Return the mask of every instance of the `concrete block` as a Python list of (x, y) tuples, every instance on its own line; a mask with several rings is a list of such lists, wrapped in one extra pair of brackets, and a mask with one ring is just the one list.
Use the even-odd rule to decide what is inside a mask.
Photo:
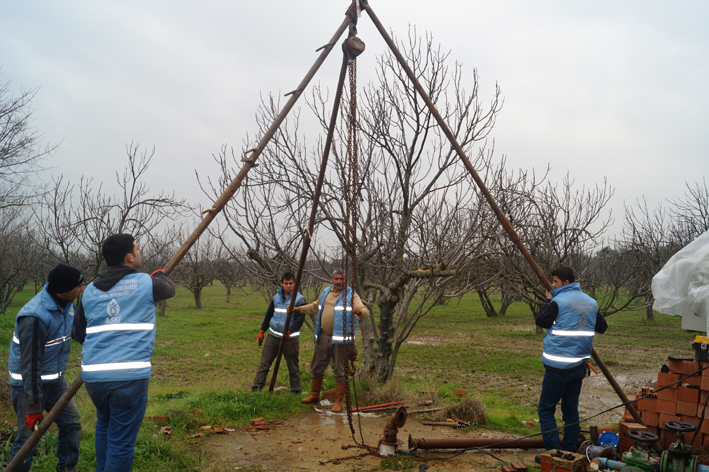
[(694, 373), (700, 369), (699, 361), (679, 360), (670, 359), (668, 361), (668, 365), (670, 372), (674, 373), (683, 374), (690, 374)]
[(696, 415), (697, 405), (696, 403), (680, 401), (677, 401), (676, 406), (676, 415), (681, 416), (690, 416), (694, 417)]
[(703, 376), (701, 377), (700, 386), (701, 390), (705, 391), (709, 391), (709, 376)]
[(659, 390), (656, 394), (658, 399), (661, 400), (676, 402), (678, 399), (678, 394), (679, 388), (666, 388)]
[[(670, 373), (658, 372), (658, 379), (656, 383), (656, 390), (664, 386), (669, 385), (677, 381), (681, 378), (679, 374)], [(671, 388), (678, 388), (679, 386), (678, 384), (674, 384)]]
[(643, 420), (648, 427), (652, 426), (657, 427), (659, 426), (659, 419), (660, 415), (659, 413), (647, 411), (643, 411), (641, 416)]
[[(653, 413), (657, 412), (657, 398), (647, 397), (639, 400), (635, 404), (637, 409), (639, 410), (653, 412)], [(666, 389), (669, 390), (674, 390), (672, 389)]]
[(662, 413), (670, 415), (676, 415), (676, 402), (658, 399), (657, 402), (657, 412), (662, 414)]
[[(696, 403), (699, 401), (699, 394), (700, 390), (694, 388), (680, 387), (677, 391), (677, 400), (682, 401)], [(666, 390), (671, 390), (670, 388)]]

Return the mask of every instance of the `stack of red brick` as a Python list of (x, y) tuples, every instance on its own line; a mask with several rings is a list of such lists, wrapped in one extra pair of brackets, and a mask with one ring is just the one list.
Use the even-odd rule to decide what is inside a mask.
[[(651, 396), (640, 400), (635, 403), (635, 407), (639, 412), (649, 431), (659, 436), (661, 444), (665, 447), (676, 441), (676, 433), (665, 428), (665, 423), (675, 421), (687, 422), (699, 426), (704, 405), (709, 395), (709, 368), (698, 374), (694, 374), (709, 363), (685, 360), (670, 360), (668, 364), (669, 373), (659, 372), (655, 388), (645, 387), (637, 394), (636, 399), (651, 393)], [(709, 449), (709, 421), (707, 412), (701, 426), (700, 430), (694, 433), (685, 433), (685, 439), (687, 443), (691, 442), (695, 434), (699, 435), (692, 446), (696, 449), (701, 448)], [(625, 417), (623, 422), (633, 422)], [(662, 387), (675, 383), (669, 387), (662, 389)]]

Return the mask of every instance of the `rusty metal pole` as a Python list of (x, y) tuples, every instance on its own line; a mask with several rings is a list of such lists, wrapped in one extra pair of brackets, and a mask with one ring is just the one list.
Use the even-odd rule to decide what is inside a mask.
[[(168, 262), (164, 268), (166, 275), (170, 274), (217, 215), (238, 190), (243, 180), (251, 169), (256, 166), (256, 160), (282, 123), (300, 96), (321, 66), (338, 40), (356, 16), (354, 3), (347, 10), (345, 18), (327, 45), (326, 45), (311, 68), (295, 90), (289, 94), (290, 98), (273, 123), (261, 139), (257, 147), (253, 149), (250, 157), (244, 160), (245, 164), (237, 175), (214, 204), (212, 208), (208, 209), (205, 216), (197, 227)], [(40, 424), (40, 429), (30, 436), (25, 446), (36, 437), (34, 444), (38, 442), (51, 424), (82, 385), (83, 381), (80, 374), (67, 390), (60, 400)], [(3, 471), (8, 472), (16, 470), (18, 464), (23, 461), (31, 449), (23, 447)], [(66, 402), (61, 403), (66, 396)]]
[[(284, 333), (288, 331), (297, 294), (299, 290), (302, 278), (302, 274), (304, 269), (314, 230), (318, 207), (325, 175), (338, 114), (348, 63), (347, 57), (343, 54), (343, 59), (329, 126), (321, 163), (318, 179), (313, 199), (313, 203), (311, 213), (306, 232), (304, 236), (303, 245), (299, 265), (297, 271), (294, 287), (283, 330)], [(285, 337), (282, 337), (280, 342), (269, 388), (269, 392), (273, 392), (276, 381), (283, 349), (286, 341)]]
[(345, 18), (329, 42), (323, 49), (318, 58), (296, 89), (288, 94), (290, 98), (278, 115), (273, 123), (261, 139), (256, 148), (252, 149), (250, 157), (243, 159), (245, 163), (240, 171), (227, 187), (211, 208), (205, 211), (205, 216), (193, 232), (164, 267), (165, 273), (169, 275), (217, 215), (238, 190), (243, 180), (251, 169), (257, 165), (256, 161), (263, 150), (280, 126), (298, 99), (327, 57), (335, 44), (356, 16), (355, 8), (353, 4), (347, 11)]
[[(401, 66), (426, 104), (471, 176), (477, 185), (513, 243), (514, 243), (546, 289), (551, 290), (551, 285), (543, 272), (525, 246), (505, 215), (499, 207), (483, 181), (468, 159), (459, 143), (408, 65), (395, 44), (373, 11), (367, 0), (361, 0), (361, 5), (373, 22)], [(627, 404), (629, 400), (616, 381), (594, 348), (592, 352), (592, 356), (621, 400), (626, 406), (636, 422), (644, 425), (644, 423), (632, 404)]]
[(57, 402), (54, 407), (44, 418), (39, 425), (37, 430), (33, 432), (22, 447), (4, 469), (4, 472), (14, 472), (21, 464), (29, 454), (33, 448), (37, 445), (41, 438), (57, 417), (83, 384), (80, 373), (73, 383), (67, 389)]
[[(480, 448), (489, 448), (500, 449), (504, 448), (527, 449), (544, 449), (544, 444), (542, 439), (512, 439), (508, 440), (502, 439), (436, 439), (414, 438), (409, 434), (408, 444), (409, 450), (424, 449), (457, 449)], [(578, 440), (578, 445), (585, 441), (585, 437), (581, 435)]]

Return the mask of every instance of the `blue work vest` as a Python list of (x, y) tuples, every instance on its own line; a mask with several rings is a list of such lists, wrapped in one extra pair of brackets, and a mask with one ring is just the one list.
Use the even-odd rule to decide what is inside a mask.
[[(287, 308), (289, 307), (291, 298), (293, 294), (291, 293), (288, 298), (284, 298), (284, 292), (282, 287), (273, 298), (274, 312), (269, 324), (269, 332), (273, 335), (279, 338), (283, 337), (283, 332), (287, 315)], [(297, 293), (295, 306), (298, 306), (298, 302), (305, 299), (300, 293)], [(289, 339), (294, 339), (299, 337), (300, 331), (292, 332)]]
[(85, 291), (82, 302), (87, 322), (86, 335), (82, 353), (82, 377), (85, 382), (125, 381), (149, 378), (151, 374), (151, 361), (155, 336), (155, 311), (152, 291), (153, 287), (151, 276), (143, 273), (134, 273), (124, 277), (106, 293), (90, 283)]
[[(345, 337), (345, 333), (349, 333), (350, 329), (355, 335), (357, 330), (358, 318), (352, 312), (352, 289), (348, 286), (345, 291), (341, 292), (336, 301), (334, 312), (334, 318), (332, 344), (344, 344)], [(319, 300), (319, 309), (315, 329), (315, 342), (317, 342), (320, 331), (321, 319), (325, 301), (332, 288), (332, 285), (323, 290)], [(347, 316), (346, 325), (343, 331), (343, 314), (346, 310)], [(347, 297), (346, 302), (346, 308), (344, 307), (342, 298), (345, 293)]]
[(73, 303), (69, 302), (63, 310), (59, 308), (56, 302), (47, 291), (47, 283), (40, 292), (36, 295), (20, 310), (16, 317), (15, 331), (11, 344), (9, 356), (9, 366), (10, 384), (14, 386), (23, 386), (22, 377), (20, 371), (21, 351), (22, 347), (16, 334), (17, 328), (17, 322), (21, 317), (32, 316), (37, 318), (46, 326), (48, 335), (44, 350), (42, 365), (41, 380), (43, 384), (57, 382), (65, 372), (70, 351), (70, 342), (75, 310)]
[(553, 300), (558, 306), (558, 314), (554, 323), (545, 335), (543, 341), (544, 349), (542, 357), (543, 363), (551, 367), (562, 369), (570, 369), (578, 366), (591, 356), (598, 306), (595, 300), (582, 292), (579, 283), (571, 283), (550, 291)]

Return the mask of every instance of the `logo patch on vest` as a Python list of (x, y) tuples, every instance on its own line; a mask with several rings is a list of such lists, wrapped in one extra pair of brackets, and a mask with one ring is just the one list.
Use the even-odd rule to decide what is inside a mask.
[(73, 317), (75, 312), (74, 310), (74, 306), (70, 306), (72, 307), (69, 309), (68, 315), (71, 317)]
[(106, 320), (106, 324), (114, 324), (120, 322), (120, 316), (118, 316), (120, 312), (120, 306), (114, 297), (109, 303), (106, 308), (107, 313), (109, 317)]

